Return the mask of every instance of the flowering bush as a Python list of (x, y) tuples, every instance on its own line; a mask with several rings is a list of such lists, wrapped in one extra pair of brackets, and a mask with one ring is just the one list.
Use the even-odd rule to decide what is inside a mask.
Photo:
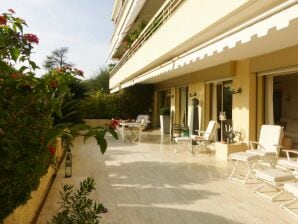
[(40, 177), (46, 173), (53, 159), (55, 152), (54, 143), (57, 137), (61, 137), (65, 139), (64, 146), (69, 148), (72, 136), (80, 135), (79, 131), (84, 128), (88, 130), (84, 137), (96, 136), (95, 137), (103, 154), (108, 146), (104, 137), (107, 130), (117, 137), (114, 131), (104, 127), (91, 128), (83, 124), (75, 124), (71, 122), (63, 123), (58, 121), (54, 123), (54, 115), (57, 117), (63, 117), (61, 106), (66, 100), (66, 96), (71, 96), (69, 85), (70, 82), (83, 75), (82, 71), (69, 68), (62, 68), (59, 70), (55, 70), (41, 78), (36, 78), (34, 72), (38, 67), (30, 58), (34, 45), (39, 43), (38, 37), (33, 34), (28, 34), (24, 33), (23, 27), (28, 25), (23, 19), (14, 16), (14, 12), (11, 8), (9, 11), (0, 15), (0, 222), (17, 207), (25, 203), (30, 197), (31, 192), (38, 188)]

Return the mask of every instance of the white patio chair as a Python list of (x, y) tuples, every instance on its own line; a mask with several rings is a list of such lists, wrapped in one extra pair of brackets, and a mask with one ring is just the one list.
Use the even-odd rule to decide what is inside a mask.
[[(206, 131), (197, 131), (198, 133), (198, 135), (191, 135), (191, 137), (193, 144), (193, 148), (195, 145), (195, 149), (197, 149), (197, 151), (200, 151), (202, 149), (206, 149), (210, 154), (210, 148), (209, 146), (214, 142), (216, 129), (217, 125), (217, 121), (213, 120), (212, 120), (210, 121), (209, 122)], [(195, 152), (195, 150), (193, 150), (194, 154)]]
[[(273, 167), (275, 166), (279, 153), (281, 140), (282, 136), (282, 130), (283, 130), (281, 126), (273, 125), (262, 125), (260, 132), (259, 142), (251, 141), (250, 144), (251, 148), (245, 152), (240, 152), (234, 153), (229, 155), (229, 161), (235, 161), (232, 170), (229, 180), (236, 180), (245, 183), (247, 183), (248, 178), (250, 177), (256, 164), (260, 161), (264, 163), (269, 163), (270, 166)], [(248, 168), (247, 172), (244, 176), (244, 179), (241, 179), (239, 174), (239, 166), (238, 168), (239, 163), (244, 163)], [(253, 145), (257, 145), (257, 147), (253, 149)]]
[[(286, 169), (287, 171), (292, 172), (298, 179), (298, 151), (296, 150), (283, 150), (284, 153), (285, 151), (287, 158), (285, 159), (280, 159), (277, 161), (277, 165), (281, 167)], [(295, 155), (295, 157), (291, 157), (291, 155)]]
[(210, 121), (209, 122), (206, 131), (198, 131), (199, 134), (197, 135), (191, 135), (191, 137), (178, 137), (174, 138), (176, 143), (177, 143), (177, 147), (175, 147), (175, 153), (179, 152), (186, 149), (190, 149), (191, 152), (194, 156), (195, 154), (195, 149), (194, 145), (198, 145), (196, 146), (199, 147), (200, 150), (202, 148), (209, 149), (209, 145), (214, 141), (214, 136), (215, 134), (217, 121), (212, 120)]
[[(262, 184), (253, 189), (253, 192), (263, 196), (270, 199), (271, 201), (275, 201), (280, 195), (284, 193), (283, 185), (288, 182), (292, 182), (296, 180), (294, 175), (283, 170), (278, 169), (274, 168), (268, 168), (270, 169), (260, 170), (256, 170), (256, 178), (262, 182)], [(273, 192), (267, 190), (268, 187), (273, 189)], [(269, 192), (275, 194), (268, 194)], [(266, 190), (265, 191), (262, 189), (266, 188)]]
[(291, 209), (291, 205), (297, 202), (298, 200), (298, 182), (294, 182), (290, 183), (285, 183), (283, 189), (294, 197), (293, 199), (282, 204), (280, 207), (286, 210), (295, 216), (298, 217), (298, 213), (292, 208)]
[(148, 115), (138, 115), (135, 122), (137, 123), (141, 123), (142, 121), (142, 128), (145, 129), (146, 129), (151, 122), (150, 121), (150, 116)]
[(275, 165), (277, 161), (281, 147), (281, 142), (283, 135), (283, 130), (282, 126), (276, 125), (262, 125), (260, 132), (259, 140), (258, 142), (254, 141), (249, 141), (250, 147), (251, 148), (246, 151), (258, 155), (260, 157), (258, 162), (262, 162), (268, 164), (272, 167), (275, 167)]

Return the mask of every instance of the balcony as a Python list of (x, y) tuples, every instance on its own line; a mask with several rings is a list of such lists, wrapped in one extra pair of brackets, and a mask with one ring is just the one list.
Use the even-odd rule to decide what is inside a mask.
[[(224, 1), (219, 1), (216, 6), (209, 1), (202, 2), (190, 0), (170, 0), (165, 3), (147, 25), (136, 41), (133, 44), (129, 50), (125, 53), (116, 66), (113, 71), (110, 80), (110, 88), (114, 88), (118, 86), (122, 83), (131, 79), (161, 64), (178, 55), (219, 34), (223, 29), (227, 30), (231, 25), (231, 21), (228, 22), (227, 26), (222, 29), (210, 31), (201, 36), (200, 34), (212, 25), (219, 22), (223, 23), (223, 18), (237, 9), (247, 2), (247, 0), (236, 1), (226, 5)], [(217, 13), (209, 13), (215, 11)]]

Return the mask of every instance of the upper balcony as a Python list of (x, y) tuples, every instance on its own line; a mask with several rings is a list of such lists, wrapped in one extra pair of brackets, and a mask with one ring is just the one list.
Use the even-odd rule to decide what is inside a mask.
[(167, 0), (156, 0), (152, 1), (148, 0), (115, 0), (114, 8), (112, 15), (112, 20), (115, 24), (115, 28), (111, 40), (109, 60), (113, 59), (117, 60), (121, 59), (126, 51), (130, 48), (132, 43), (138, 36), (142, 30), (145, 26), (152, 18), (164, 3)]
[[(215, 1), (205, 0), (200, 1), (194, 0), (167, 0), (152, 18), (138, 37), (128, 50), (124, 53), (119, 62), (115, 67), (110, 78), (110, 89), (117, 89), (121, 84), (126, 83), (154, 68), (155, 68), (178, 57), (182, 54), (203, 44), (214, 38), (219, 37), (223, 34), (263, 13), (285, 1), (276, 0), (268, 1), (241, 0), (235, 1), (231, 1), (227, 4), (226, 0), (219, 0)], [(122, 84), (121, 88), (125, 88)]]

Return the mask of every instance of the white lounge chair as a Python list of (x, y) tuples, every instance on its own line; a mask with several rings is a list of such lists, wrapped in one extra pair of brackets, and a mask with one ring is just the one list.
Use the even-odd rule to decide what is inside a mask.
[[(252, 173), (255, 166), (259, 161), (269, 163), (270, 166), (274, 167), (276, 163), (279, 154), (281, 138), (282, 138), (282, 127), (277, 125), (262, 125), (260, 132), (259, 142), (250, 142), (251, 148), (245, 152), (239, 152), (230, 154), (229, 159), (231, 161), (235, 161), (229, 180), (236, 180), (241, 182), (246, 183), (249, 177)], [(244, 178), (245, 179), (241, 179), (237, 172), (239, 168), (238, 166), (240, 162), (245, 163), (248, 168), (248, 170)], [(253, 144), (257, 146), (256, 148), (253, 148)]]
[(262, 125), (260, 132), (259, 142), (253, 141), (249, 141), (250, 147), (251, 148), (246, 151), (252, 153), (259, 155), (259, 160), (258, 162), (268, 163), (271, 167), (275, 167), (275, 165), (277, 161), (281, 147), (281, 142), (283, 135), (283, 130), (282, 126), (276, 125)]
[(290, 194), (294, 197), (291, 201), (286, 202), (281, 205), (281, 209), (282, 208), (286, 210), (295, 216), (298, 217), (298, 213), (293, 210), (290, 206), (298, 201), (298, 182), (293, 182), (291, 183), (285, 183), (284, 186), (284, 190)]
[[(280, 196), (284, 191), (282, 187), (285, 183), (295, 181), (295, 177), (293, 174), (274, 168), (268, 168), (270, 169), (262, 170), (256, 170), (256, 178), (264, 183), (256, 187), (253, 191), (254, 192), (263, 196), (270, 199), (272, 201), (276, 200), (276, 198)], [(275, 194), (273, 195), (268, 195), (268, 190), (264, 191), (262, 190), (266, 187), (270, 187), (274, 189)]]
[[(287, 153), (286, 154), (287, 158), (285, 159), (281, 159), (277, 161), (277, 165), (282, 167), (291, 172), (297, 177), (298, 177), (298, 151), (296, 150), (284, 150), (282, 151)], [(295, 157), (291, 157), (290, 155), (295, 155)]]

